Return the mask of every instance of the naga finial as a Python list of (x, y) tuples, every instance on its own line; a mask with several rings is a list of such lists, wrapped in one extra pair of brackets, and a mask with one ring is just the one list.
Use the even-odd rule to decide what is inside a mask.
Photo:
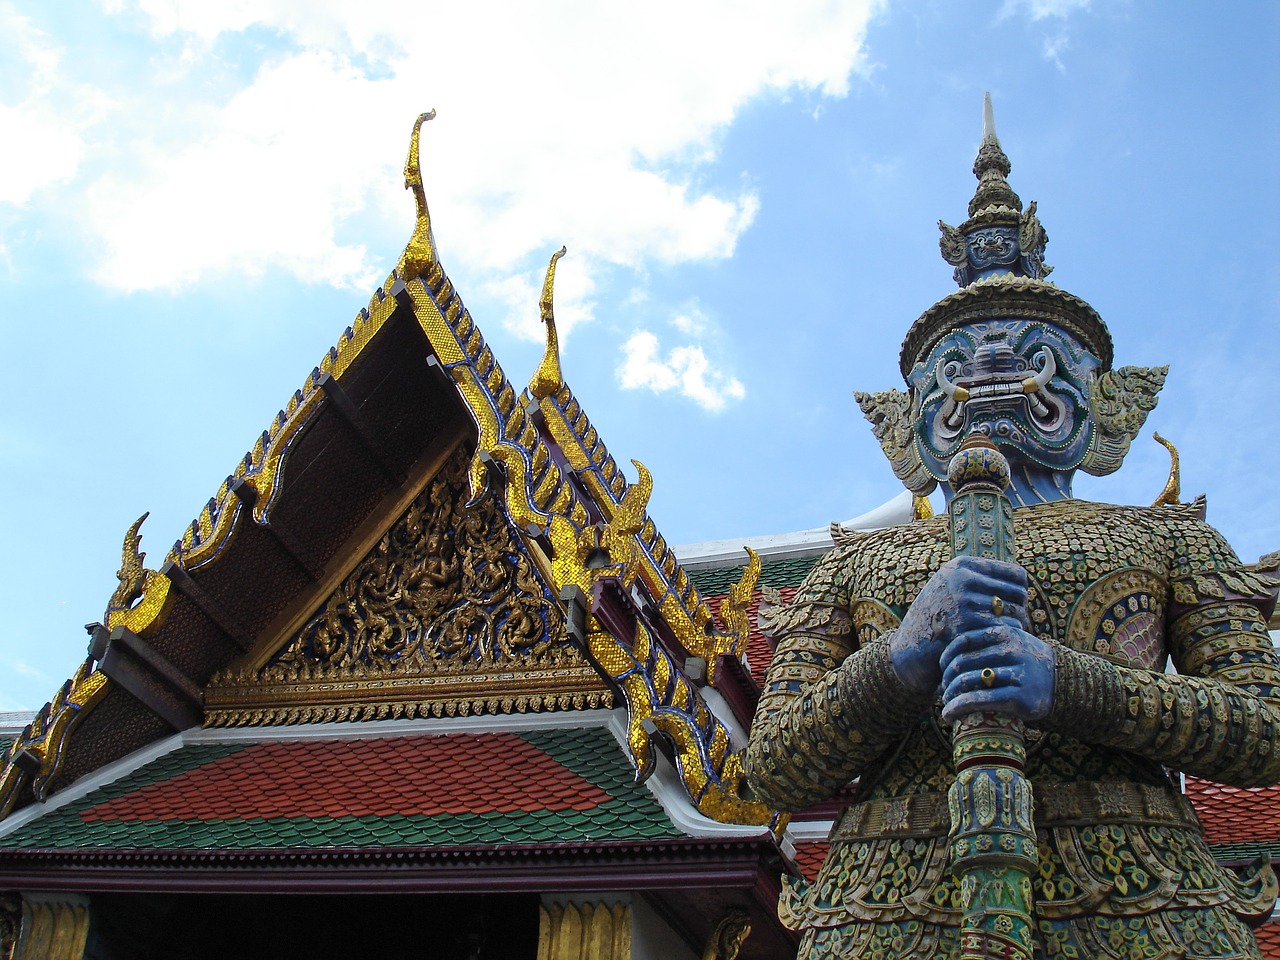
[(633, 459), (632, 464), (636, 468), (638, 476), (637, 482), (628, 486), (614, 512), (610, 526), (619, 536), (632, 536), (640, 532), (644, 523), (648, 501), (653, 489), (653, 481), (651, 473), (640, 461)]
[(554, 319), (553, 300), (553, 289), (556, 266), (559, 259), (565, 255), (567, 248), (563, 247), (552, 255), (547, 271), (539, 304), (541, 320), (546, 326), (546, 348), (543, 357), (528, 386), (530, 394), (539, 400), (550, 395), (559, 389), (563, 383), (563, 376), (560, 363), (557, 332)]
[(1153, 433), (1154, 439), (1166, 448), (1170, 455), (1170, 469), (1169, 476), (1162, 491), (1151, 506), (1170, 505), (1176, 505), (1180, 503), (1180, 459), (1179, 454), (1175, 446), (1157, 432)]
[(119, 582), (110, 599), (103, 621), (108, 622), (113, 611), (128, 610), (143, 593), (145, 584), (146, 572), (144, 568), (145, 553), (140, 550), (140, 527), (149, 515), (149, 510), (139, 517), (127, 530), (123, 542), (121, 565), (116, 574)]
[(404, 188), (413, 191), (416, 210), (415, 228), (402, 256), (399, 271), (403, 280), (407, 282), (422, 275), (436, 260), (435, 246), (425, 194), (420, 162), (420, 132), (423, 124), (436, 116), (434, 109), (418, 116), (414, 125), (409, 150), (404, 169)]
[(762, 568), (762, 562), (758, 553), (750, 547), (744, 545), (744, 549), (748, 556), (748, 562), (743, 568), (740, 579), (730, 587), (728, 593), (720, 602), (719, 611), (727, 633), (733, 637), (731, 650), (741, 655), (746, 651), (750, 633), (750, 621), (749, 610)]

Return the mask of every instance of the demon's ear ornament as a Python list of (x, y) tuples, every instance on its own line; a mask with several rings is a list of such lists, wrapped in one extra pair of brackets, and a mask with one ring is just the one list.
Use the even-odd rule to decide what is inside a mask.
[(1089, 394), (1091, 414), (1095, 427), (1090, 446), (1079, 468), (1097, 477), (1111, 474), (1118, 469), (1149, 413), (1156, 406), (1158, 394), (1164, 383), (1168, 370), (1168, 366), (1150, 367), (1125, 366), (1114, 370), (1109, 370), (1096, 377)]
[(890, 461), (894, 473), (912, 493), (924, 497), (936, 487), (936, 481), (926, 470), (914, 443), (912, 399), (909, 393), (898, 389), (890, 389), (872, 394), (859, 391), (854, 393), (857, 401), (883, 451)]

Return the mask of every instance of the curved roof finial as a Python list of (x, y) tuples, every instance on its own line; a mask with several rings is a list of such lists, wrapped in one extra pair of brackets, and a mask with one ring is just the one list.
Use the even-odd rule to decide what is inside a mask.
[(546, 346), (543, 358), (530, 381), (528, 389), (531, 395), (540, 400), (552, 394), (562, 386), (563, 379), (558, 350), (558, 337), (555, 325), (553, 303), (553, 291), (555, 271), (558, 260), (566, 254), (568, 248), (563, 247), (552, 255), (547, 271), (539, 304), (541, 320), (546, 324)]
[(1175, 446), (1156, 431), (1153, 438), (1166, 448), (1170, 455), (1170, 465), (1169, 476), (1163, 489), (1151, 506), (1170, 505), (1176, 505), (1180, 503), (1180, 456)]
[(113, 612), (128, 610), (143, 593), (147, 574), (144, 564), (146, 554), (140, 548), (141, 537), (140, 528), (149, 515), (149, 511), (143, 513), (128, 529), (123, 540), (121, 565), (116, 574), (119, 582), (110, 599), (103, 619), (105, 623), (109, 623)]
[(422, 275), (436, 260), (436, 253), (424, 188), (419, 157), (420, 132), (423, 124), (436, 116), (434, 109), (418, 116), (414, 125), (409, 150), (404, 169), (404, 188), (413, 191), (416, 210), (415, 228), (402, 256), (399, 269), (402, 279), (406, 282)]

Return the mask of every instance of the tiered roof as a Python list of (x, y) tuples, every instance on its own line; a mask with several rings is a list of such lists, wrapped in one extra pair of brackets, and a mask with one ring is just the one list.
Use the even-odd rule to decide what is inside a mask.
[(238, 739), (189, 742), (0, 838), (0, 852), (26, 847), (56, 850), (97, 848), (180, 851), (237, 848), (267, 850), (312, 847), (376, 847), (641, 841), (681, 837), (651, 792), (636, 783), (630, 763), (607, 728), (437, 734), (412, 733), (343, 739), (314, 738), (250, 742)]
[[(126, 536), (120, 579), (83, 665), (9, 745), (0, 767), (0, 888), (117, 889), (299, 889), (395, 885), (416, 891), (472, 889), (699, 890), (667, 904), (686, 932), (704, 938), (729, 907), (748, 910), (757, 930), (744, 956), (783, 956), (794, 939), (779, 928), (774, 909), (784, 817), (741, 794), (742, 715), (704, 689), (742, 681), (732, 668), (747, 639), (744, 583), (715, 618), (645, 509), (652, 481), (642, 464), (629, 484), (560, 372), (552, 305), (553, 258), (543, 297), (548, 353), (526, 391), (510, 383), (439, 262), (417, 160), (423, 115), (415, 125), (405, 174), (419, 217), (397, 267), (156, 569), (145, 567), (136, 524)], [(367, 871), (402, 864), (393, 880)]]

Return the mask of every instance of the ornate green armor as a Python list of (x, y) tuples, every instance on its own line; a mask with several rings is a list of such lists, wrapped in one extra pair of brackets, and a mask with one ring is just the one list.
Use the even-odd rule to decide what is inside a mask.
[[(1111, 334), (1090, 305), (1046, 281), (1045, 229), (1004, 180), (1010, 166), (995, 135), (988, 98), (968, 220), (957, 229), (941, 223), (941, 249), (961, 289), (931, 306), (907, 332), (899, 364), (908, 388), (857, 397), (898, 477), (919, 497), (941, 483), (952, 514), (870, 533), (842, 532), (787, 607), (761, 610), (762, 626), (779, 640), (746, 752), (747, 775), (759, 800), (793, 811), (829, 798), (857, 777), (857, 796), (833, 827), (829, 857), (813, 883), (790, 883), (781, 898), (780, 916), (803, 935), (801, 957), (1013, 957), (1213, 960), (1260, 956), (1246, 923), (1265, 919), (1277, 900), (1277, 881), (1268, 863), (1240, 873), (1215, 863), (1192, 806), (1181, 793), (1178, 771), (1243, 787), (1280, 781), (1280, 665), (1265, 627), (1275, 602), (1275, 582), (1242, 566), (1226, 541), (1203, 521), (1203, 503), (1179, 504), (1175, 479), (1151, 508), (1109, 506), (1072, 499), (1074, 470), (1103, 475), (1117, 470), (1163, 385), (1166, 368), (1113, 367)], [(988, 494), (966, 490), (971, 468), (1001, 465)], [(1004, 495), (1015, 506), (1011, 531), (996, 503)], [(959, 768), (965, 778), (954, 792), (955, 825), (946, 800)], [(995, 446), (1006, 462), (976, 452)]]
[[(1216, 864), (1171, 770), (1247, 787), (1280, 779), (1280, 667), (1264, 625), (1274, 602), (1272, 582), (1245, 569), (1196, 504), (1137, 509), (1066, 500), (1016, 510), (1019, 560), (1030, 574), (1029, 615), (1032, 632), (1058, 646), (1053, 712), (1027, 738), (1027, 772), (1033, 785), (1040, 864), (1034, 883), (1038, 952), (1047, 957), (1256, 957), (1253, 939), (1241, 920), (1259, 921), (1275, 904), (1278, 885), (1268, 865), (1240, 875)], [(889, 661), (887, 639), (926, 580), (952, 555), (945, 516), (868, 534), (848, 534), (814, 569), (789, 606), (765, 615), (778, 644), (752, 734), (747, 762), (759, 798), (789, 811), (826, 799), (857, 776), (857, 798), (834, 826), (830, 856), (814, 883), (790, 883), (779, 909), (785, 921), (805, 933), (801, 957), (952, 956), (960, 917), (958, 892), (948, 862), (946, 790), (954, 777), (950, 739), (935, 702), (912, 695), (898, 680)]]

